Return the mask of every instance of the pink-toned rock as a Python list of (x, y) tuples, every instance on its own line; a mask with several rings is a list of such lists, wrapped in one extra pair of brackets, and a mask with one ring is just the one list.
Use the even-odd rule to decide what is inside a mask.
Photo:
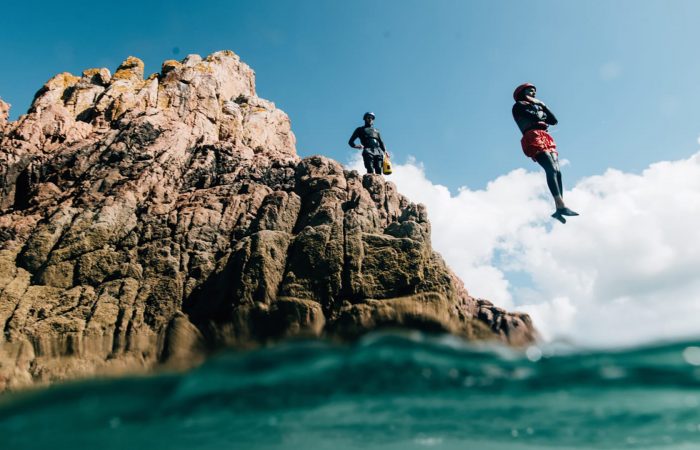
[(7, 122), (7, 104), (0, 102), (0, 325), (0, 389), (84, 376), (148, 371), (157, 366), (184, 367), (201, 360), (209, 351), (226, 346), (246, 346), (297, 336), (355, 337), (383, 327), (405, 327), (452, 333), (470, 339), (489, 339), (522, 346), (536, 338), (529, 316), (510, 313), (471, 296), (430, 245), (430, 226), (425, 208), (400, 195), (394, 185), (379, 176), (347, 171), (339, 163), (320, 156), (299, 159), (289, 118), (272, 103), (256, 96), (253, 71), (231, 52), (221, 51), (202, 59), (197, 55), (163, 63), (161, 72), (144, 79), (143, 61), (129, 56), (112, 75), (107, 69), (88, 69), (79, 77), (64, 73), (50, 79), (37, 95), (28, 113), (15, 122)]
[(0, 99), (0, 131), (2, 131), (6, 125), (9, 118), (9, 115), (10, 105)]

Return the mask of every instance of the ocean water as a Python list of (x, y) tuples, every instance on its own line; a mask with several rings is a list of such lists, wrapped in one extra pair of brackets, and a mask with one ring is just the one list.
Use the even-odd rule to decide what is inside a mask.
[(75, 383), (38, 391), (0, 395), (0, 449), (326, 449), (633, 449), (700, 449), (700, 342), (685, 342), (614, 351), (584, 351), (561, 347), (531, 348), (525, 353), (497, 347), (474, 347), (453, 338), (410, 333), (372, 335), (353, 345), (336, 345), (320, 342), (297, 342), (253, 351), (221, 354), (191, 372), (148, 377)]

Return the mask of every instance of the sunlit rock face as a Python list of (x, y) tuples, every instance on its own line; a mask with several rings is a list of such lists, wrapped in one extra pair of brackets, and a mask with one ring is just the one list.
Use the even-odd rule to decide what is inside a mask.
[(339, 163), (320, 156), (299, 159), (288, 116), (269, 101), (256, 97), (253, 71), (229, 50), (203, 58), (197, 55), (163, 63), (161, 72), (145, 78), (143, 62), (131, 56), (113, 73), (103, 68), (85, 70), (80, 77), (62, 72), (39, 89), (28, 113), (8, 123), (9, 105), (0, 101), (0, 325), (0, 389), (91, 375), (143, 372), (160, 366), (187, 367), (197, 363), (211, 351), (226, 346), (244, 347), (297, 336), (349, 339), (379, 328), (395, 327), (452, 333), (469, 339), (498, 340), (517, 346), (533, 341), (535, 333), (528, 315), (508, 313), (484, 300), (474, 300), (430, 245), (430, 227), (424, 207), (412, 203), (380, 176), (347, 171)]

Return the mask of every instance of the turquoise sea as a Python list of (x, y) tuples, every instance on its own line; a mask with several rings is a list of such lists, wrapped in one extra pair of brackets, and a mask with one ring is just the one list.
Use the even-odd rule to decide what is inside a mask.
[(700, 342), (685, 342), (614, 351), (584, 351), (555, 345), (521, 352), (495, 347), (474, 347), (453, 338), (413, 334), (376, 334), (349, 346), (319, 342), (297, 342), (253, 351), (222, 353), (196, 369), (183, 374), (166, 374), (149, 377), (72, 383), (43, 390), (0, 395), (0, 449), (12, 449), (335, 449), (476, 449), (480, 450), (543, 449), (700, 449)]

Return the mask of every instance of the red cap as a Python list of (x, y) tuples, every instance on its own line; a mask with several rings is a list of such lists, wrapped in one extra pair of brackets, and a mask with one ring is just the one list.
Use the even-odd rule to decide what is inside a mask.
[(522, 91), (527, 88), (531, 87), (536, 89), (536, 88), (533, 84), (529, 83), (525, 83), (520, 85), (514, 90), (513, 96), (515, 101), (519, 101), (519, 98)]

